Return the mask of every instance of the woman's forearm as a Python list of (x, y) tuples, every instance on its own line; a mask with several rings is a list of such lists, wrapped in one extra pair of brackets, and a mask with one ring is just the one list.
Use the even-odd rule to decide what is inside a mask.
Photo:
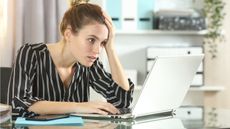
[(106, 49), (107, 54), (110, 66), (112, 77), (115, 82), (125, 90), (128, 91), (129, 89), (129, 83), (127, 77), (121, 64), (115, 51), (113, 50), (115, 49)]
[(116, 53), (114, 49), (114, 43), (115, 29), (112, 23), (113, 23), (111, 17), (109, 16), (104, 12), (103, 11), (104, 18), (105, 16), (105, 21), (109, 31), (108, 40), (106, 44), (105, 48), (108, 58), (110, 66), (112, 77), (115, 82), (125, 90), (128, 91), (130, 87), (129, 88), (129, 83), (124, 71)]
[(73, 102), (60, 102), (44, 101), (39, 101), (30, 106), (28, 110), (34, 112), (38, 114), (63, 114), (76, 112), (76, 107), (77, 103)]
[(30, 106), (28, 110), (42, 115), (47, 114), (59, 114), (76, 113), (91, 113), (106, 114), (109, 112), (113, 114), (119, 113), (119, 112), (112, 104), (105, 102), (99, 102), (101, 101), (96, 102), (90, 101), (92, 102), (62, 102), (44, 101), (39, 101)]

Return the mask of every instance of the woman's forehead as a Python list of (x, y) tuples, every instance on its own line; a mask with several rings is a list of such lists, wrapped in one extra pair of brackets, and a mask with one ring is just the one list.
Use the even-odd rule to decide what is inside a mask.
[(94, 35), (101, 39), (107, 39), (108, 35), (108, 29), (105, 24), (102, 24), (96, 23), (94, 24), (89, 24), (84, 26), (79, 32), (80, 33), (86, 35)]

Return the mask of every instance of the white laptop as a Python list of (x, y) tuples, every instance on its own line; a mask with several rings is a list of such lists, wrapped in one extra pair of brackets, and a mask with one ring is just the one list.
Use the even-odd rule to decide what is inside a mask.
[(167, 113), (171, 113), (173, 114), (176, 109), (181, 105), (186, 94), (189, 89), (190, 85), (192, 82), (198, 68), (201, 63), (204, 56), (202, 54), (198, 55), (192, 55), (172, 56), (156, 57), (154, 63), (151, 70), (148, 74), (146, 78), (141, 91), (139, 95), (135, 96), (138, 98), (134, 98), (134, 102), (130, 112), (128, 113), (116, 115), (110, 115), (88, 114), (71, 114), (76, 115), (84, 117), (97, 118), (123, 118), (125, 119), (130, 118), (134, 118), (151, 115), (158, 114)]

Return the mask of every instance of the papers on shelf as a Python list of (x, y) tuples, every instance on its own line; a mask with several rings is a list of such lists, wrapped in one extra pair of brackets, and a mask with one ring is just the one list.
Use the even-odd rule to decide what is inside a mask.
[(11, 106), (5, 104), (1, 104), (0, 102), (0, 124), (3, 125), (11, 123)]

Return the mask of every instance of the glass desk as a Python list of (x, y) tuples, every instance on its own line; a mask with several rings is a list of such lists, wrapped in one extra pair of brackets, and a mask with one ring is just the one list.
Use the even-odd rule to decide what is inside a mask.
[(156, 116), (151, 116), (140, 118), (133, 120), (125, 120), (105, 119), (85, 119), (84, 117), (84, 125), (82, 126), (40, 126), (20, 127), (16, 127), (13, 123), (12, 126), (4, 127), (0, 127), (0, 129), (225, 129), (230, 128), (230, 109), (228, 110), (223, 109), (215, 110), (217, 109), (214, 110), (209, 110), (212, 112), (205, 113), (205, 119), (203, 120), (183, 120), (179, 118), (178, 119), (176, 115), (174, 116), (168, 116), (168, 118)]

